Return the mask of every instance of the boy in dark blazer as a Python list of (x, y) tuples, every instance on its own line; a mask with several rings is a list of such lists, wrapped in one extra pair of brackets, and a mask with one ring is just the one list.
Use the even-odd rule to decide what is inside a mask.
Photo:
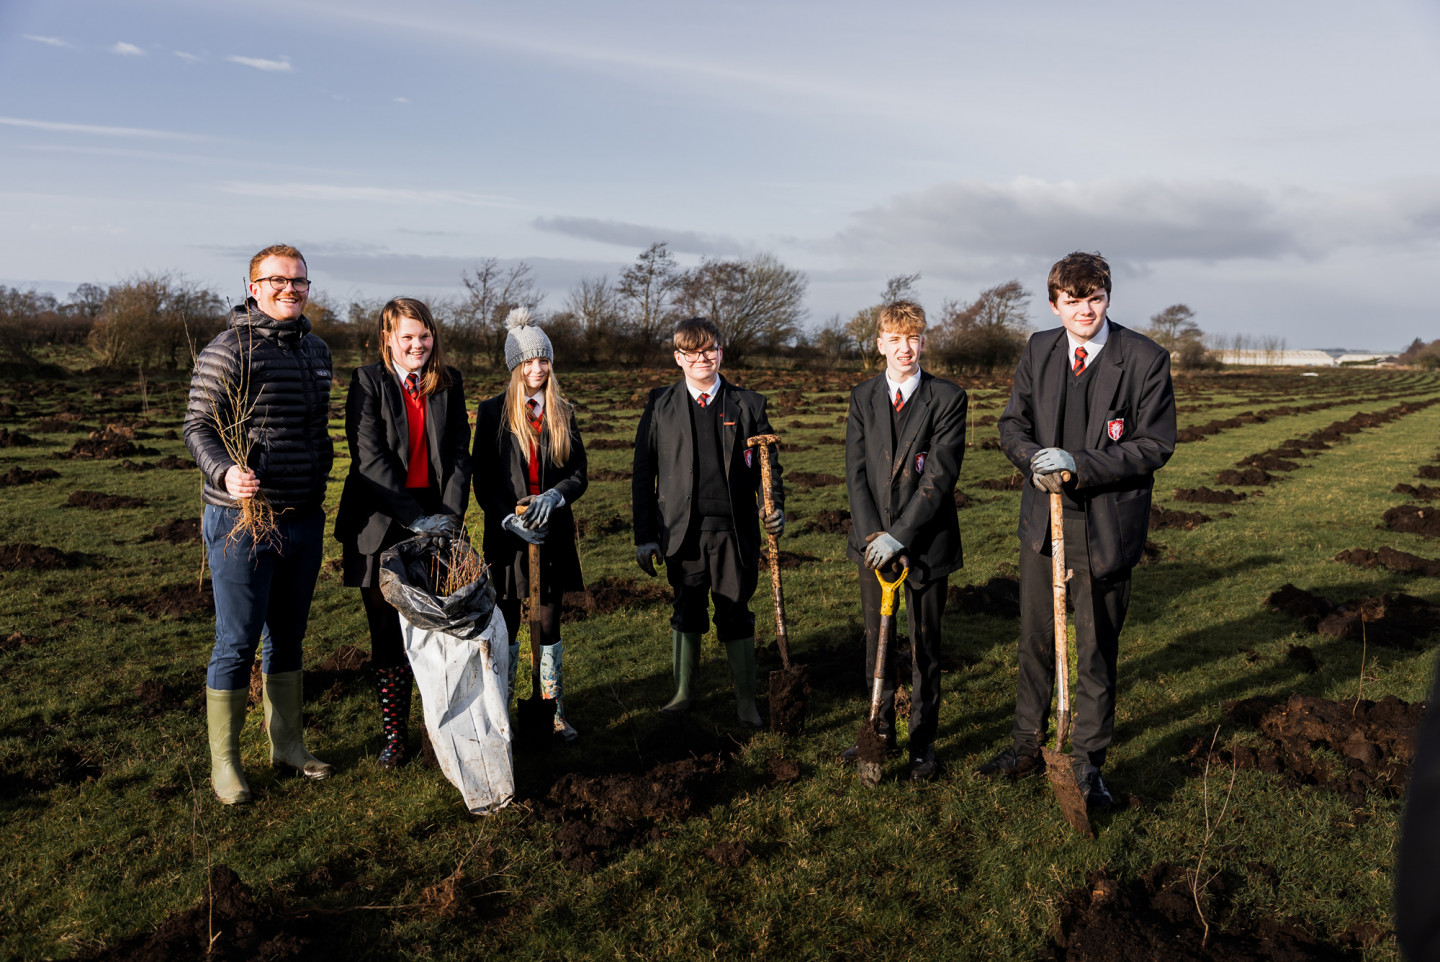
[[(866, 630), (866, 681), (873, 679), (880, 621), (881, 590), (874, 572), (904, 553), (911, 569), (905, 583), (905, 602), (914, 649), (909, 745), (911, 778), (916, 781), (932, 780), (938, 771), (933, 749), (940, 692), (939, 658), (941, 623), (949, 574), (962, 566), (962, 549), (954, 491), (963, 460), (968, 400), (966, 392), (953, 382), (922, 372), (919, 361), (925, 347), (926, 314), (918, 304), (899, 300), (882, 308), (876, 345), (886, 360), (886, 371), (852, 389), (846, 436), (846, 475), (852, 523), (846, 554), (859, 565), (859, 583)], [(885, 668), (881, 728), (894, 749), (894, 649), (890, 648)], [(858, 758), (858, 746), (840, 753), (846, 763)]]
[[(672, 590), (672, 664), (678, 692), (660, 711), (669, 714), (687, 713), (693, 701), (692, 685), (698, 667), (701, 638), (709, 626), (707, 594), (713, 597), (716, 634), (726, 648), (732, 674), (739, 721), (750, 727), (763, 725), (755, 701), (754, 617), (748, 606), (758, 581), (761, 454), (746, 444), (749, 437), (772, 433), (763, 395), (734, 386), (718, 374), (723, 357), (718, 326), (703, 317), (680, 321), (674, 332), (675, 360), (685, 375), (679, 383), (652, 390), (639, 425), (634, 448), (632, 501), (638, 565), (650, 576), (655, 576), (654, 561), (663, 559)], [(766, 531), (778, 536), (784, 529), (784, 499), (778, 460), (773, 447), (768, 449), (775, 489), (772, 493), (774, 509), (764, 520)]]
[(999, 422), (1002, 450), (1031, 481), (1022, 494), (1019, 528), (1021, 613), (1017, 695), (1011, 746), (980, 767), (977, 775), (1018, 777), (1044, 770), (1040, 746), (1045, 733), (1054, 677), (1054, 630), (1049, 542), (1049, 493), (1062, 494), (1069, 597), (1073, 606), (1078, 663), (1070, 738), (1076, 775), (1090, 808), (1103, 808), (1113, 801), (1100, 773), (1112, 739), (1118, 639), (1128, 607), (1131, 569), (1140, 560), (1148, 531), (1154, 473), (1168, 461), (1176, 443), (1176, 415), (1168, 352), (1154, 342), (1107, 319), (1111, 282), (1109, 265), (1097, 254), (1075, 252), (1053, 265), (1047, 282), (1049, 302), (1063, 327), (1031, 336), (1016, 370), (1011, 397)]

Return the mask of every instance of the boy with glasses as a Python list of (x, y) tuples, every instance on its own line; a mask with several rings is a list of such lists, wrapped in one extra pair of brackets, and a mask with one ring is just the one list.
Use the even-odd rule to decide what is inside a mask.
[[(740, 723), (757, 728), (763, 724), (755, 702), (754, 617), (748, 606), (758, 581), (761, 454), (746, 444), (751, 436), (773, 433), (763, 396), (733, 385), (718, 374), (723, 356), (718, 326), (703, 317), (680, 322), (674, 331), (675, 361), (685, 375), (680, 382), (651, 391), (637, 431), (634, 452), (632, 501), (638, 566), (654, 578), (654, 561), (663, 561), (672, 591), (672, 666), (678, 691), (661, 712), (681, 715), (691, 708), (702, 635), (709, 629), (709, 596), (713, 597), (716, 634), (727, 650)], [(777, 455), (770, 447), (774, 510), (763, 519), (766, 532), (778, 536), (784, 529), (783, 492)]]

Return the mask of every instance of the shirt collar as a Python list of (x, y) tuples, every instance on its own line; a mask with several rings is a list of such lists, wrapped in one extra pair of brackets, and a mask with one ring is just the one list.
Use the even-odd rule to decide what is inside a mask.
[(1088, 341), (1082, 341), (1077, 338), (1066, 328), (1066, 335), (1069, 347), (1069, 356), (1072, 368), (1074, 363), (1076, 347), (1083, 345), (1086, 350), (1086, 362), (1087, 366), (1094, 361), (1107, 342), (1110, 331), (1110, 325), (1107, 318), (1098, 332)]
[(692, 399), (698, 403), (699, 396), (702, 392), (707, 394), (707, 404), (712, 401), (717, 397), (721, 387), (721, 379), (718, 374), (708, 388), (695, 389), (688, 380), (684, 381), (686, 388)]
[(536, 404), (535, 415), (537, 417), (543, 414), (545, 408), (544, 397), (544, 389), (543, 389), (528, 397), (526, 401), (532, 401)]
[(904, 382), (896, 382), (892, 380), (887, 369), (885, 377), (888, 388), (887, 398), (893, 403), (895, 392), (899, 389), (903, 401), (908, 403), (913, 394), (918, 387), (921, 379), (921, 374), (919, 370), (912, 376)]

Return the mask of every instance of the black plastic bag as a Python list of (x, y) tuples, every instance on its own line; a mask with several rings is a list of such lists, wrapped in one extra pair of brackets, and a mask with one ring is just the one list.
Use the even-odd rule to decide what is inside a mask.
[[(438, 558), (443, 563), (449, 561), (452, 542), (448, 539), (420, 535), (398, 543), (382, 554), (379, 581), (383, 596), (415, 629), (441, 631), (458, 638), (470, 640), (478, 637), (488, 628), (495, 605), (495, 591), (487, 572), (452, 595), (442, 597), (434, 594), (430, 575)], [(466, 542), (465, 550), (474, 551)]]

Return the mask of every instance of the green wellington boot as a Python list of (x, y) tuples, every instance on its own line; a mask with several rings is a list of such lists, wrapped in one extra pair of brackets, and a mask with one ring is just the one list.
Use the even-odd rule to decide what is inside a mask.
[(677, 688), (676, 695), (660, 710), (662, 714), (677, 715), (686, 713), (690, 710), (693, 699), (692, 687), (698, 670), (702, 634), (691, 632), (681, 632), (672, 628), (672, 668)]
[(756, 681), (756, 661), (754, 637), (726, 642), (728, 658), (734, 682), (738, 720), (746, 727), (763, 728), (764, 724), (758, 712), (755, 701)]
[(244, 725), (249, 689), (219, 690), (207, 688), (207, 715), (212, 771), (212, 785), (217, 798), (225, 805), (248, 803), (252, 800), (252, 794), (241, 770), (239, 737)]
[(304, 745), (302, 723), (303, 671), (298, 670), (291, 672), (264, 674), (263, 679), (263, 701), (266, 725), (271, 745), (271, 763), (273, 767), (293, 769), (309, 779), (320, 780), (329, 777), (332, 772), (332, 766), (311, 755)]

